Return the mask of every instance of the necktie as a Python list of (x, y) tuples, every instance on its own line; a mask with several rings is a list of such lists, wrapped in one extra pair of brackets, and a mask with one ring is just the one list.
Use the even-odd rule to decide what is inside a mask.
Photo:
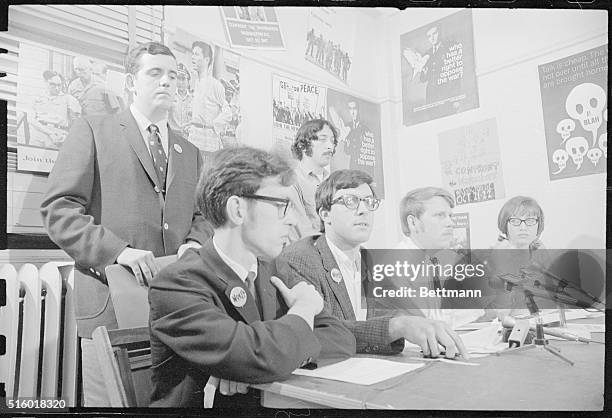
[(163, 192), (165, 192), (166, 173), (167, 165), (167, 158), (162, 146), (158, 128), (155, 124), (151, 124), (148, 128), (149, 134), (149, 141), (148, 139), (149, 148), (153, 161), (154, 166)]
[[(439, 276), (437, 273), (437, 268), (433, 277), (433, 281), (434, 289), (439, 289), (441, 288), (441, 284)], [(435, 266), (439, 264), (439, 259), (438, 261), (437, 257), (431, 257), (430, 260), (433, 266), (434, 265)]]
[(256, 273), (253, 271), (249, 271), (247, 276), (246, 279), (246, 283), (249, 291), (253, 297), (255, 303), (261, 316), (262, 316), (262, 312), (261, 305), (259, 302), (256, 291), (255, 286)]

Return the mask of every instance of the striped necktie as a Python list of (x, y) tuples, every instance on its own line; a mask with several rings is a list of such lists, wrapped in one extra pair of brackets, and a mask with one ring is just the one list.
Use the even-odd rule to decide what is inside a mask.
[(148, 127), (149, 135), (148, 143), (153, 162), (162, 191), (165, 193), (167, 164), (167, 157), (162, 146), (158, 127), (154, 124), (152, 124)]

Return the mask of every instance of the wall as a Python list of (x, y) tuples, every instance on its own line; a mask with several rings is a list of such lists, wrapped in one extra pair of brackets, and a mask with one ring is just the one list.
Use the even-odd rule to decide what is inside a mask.
[[(409, 9), (384, 18), (381, 23), (387, 47), (385, 59), (388, 66), (386, 92), (383, 100), (384, 118), (385, 143), (390, 149), (386, 155), (395, 155), (394, 174), (386, 172), (385, 176), (395, 193), (390, 193), (384, 210), (393, 225), (387, 225), (389, 246), (401, 238), (397, 208), (402, 194), (413, 188), (429, 185), (440, 185), (441, 179), (438, 144), (438, 133), (490, 118), (496, 118), (506, 196), (499, 200), (459, 206), (456, 211), (470, 213), (472, 248), (487, 248), (497, 239), (497, 213), (507, 199), (518, 194), (529, 195), (537, 199), (545, 211), (546, 225), (542, 238), (548, 248), (605, 248), (605, 199), (606, 173), (553, 181), (549, 181), (538, 72), (538, 65), (568, 56), (607, 43), (607, 11), (473, 9), (474, 45), (480, 104), (477, 109), (408, 127), (402, 125), (400, 53), (400, 35), (455, 12), (451, 9)], [(393, 166), (385, 158), (385, 170)]]

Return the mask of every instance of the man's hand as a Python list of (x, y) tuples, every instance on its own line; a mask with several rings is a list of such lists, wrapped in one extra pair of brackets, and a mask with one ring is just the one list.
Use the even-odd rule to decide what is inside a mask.
[(315, 316), (322, 311), (324, 305), (322, 297), (312, 285), (302, 281), (296, 284), (291, 290), (278, 278), (272, 275), (271, 282), (278, 290), (281, 294), (285, 302), (289, 308), (288, 314), (293, 314), (299, 316), (307, 322), (311, 329), (313, 329)]
[(210, 376), (204, 388), (204, 395), (203, 404), (204, 408), (212, 408), (213, 406), (215, 393), (218, 387), (221, 394), (227, 396), (232, 396), (237, 393), (247, 394), (248, 390), (249, 384), (219, 378), (212, 376)]
[(403, 337), (410, 342), (420, 346), (425, 356), (439, 357), (440, 353), (439, 345), (444, 346), (446, 353), (446, 357), (452, 359), (456, 354), (460, 354), (464, 359), (469, 359), (469, 355), (461, 339), (451, 328), (448, 324), (442, 321), (431, 320), (422, 317), (405, 315), (392, 318), (389, 322), (389, 334), (393, 340)]
[(117, 258), (117, 264), (119, 264), (130, 268), (141, 286), (148, 286), (148, 284), (159, 271), (154, 261), (154, 254), (150, 251), (137, 249), (126, 247)]
[(194, 241), (189, 241), (179, 246), (177, 253), (178, 258), (180, 258), (187, 249), (192, 248), (198, 249), (202, 247), (201, 246), (198, 242)]

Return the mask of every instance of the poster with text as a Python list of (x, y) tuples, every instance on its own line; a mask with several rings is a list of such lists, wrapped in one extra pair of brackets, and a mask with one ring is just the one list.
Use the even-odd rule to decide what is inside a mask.
[(308, 16), (307, 31), (305, 35), (306, 42), (304, 56), (306, 60), (325, 70), (344, 82), (348, 81), (352, 61), (354, 57), (356, 24), (353, 19), (347, 18), (345, 14), (346, 9), (322, 7), (320, 8), (311, 8)]
[(553, 180), (607, 172), (607, 112), (608, 44), (539, 66), (539, 74), (548, 158), (549, 177)]
[(327, 113), (326, 106), (326, 97), (327, 91), (326, 87), (303, 80), (297, 80), (273, 74), (272, 78), (273, 114), (273, 149), (287, 157), (292, 157), (291, 146), (299, 127), (306, 121), (318, 118), (324, 118)]
[(495, 119), (489, 119), (445, 132), (439, 133), (439, 150), (442, 174), (442, 185), (453, 193), (457, 205), (493, 200), (503, 198), (505, 194), (501, 161), (496, 123)]
[(477, 80), (475, 71), (472, 14), (471, 10), (464, 10), (401, 35), (400, 40), (400, 51), (402, 86), (403, 120), (404, 125), (409, 126), (476, 108), (479, 106)]
[(466, 250), (470, 249), (470, 228), (469, 213), (465, 212), (466, 213), (454, 213), (450, 216), (453, 222), (453, 238), (451, 242), (450, 248), (456, 250)]
[(231, 47), (245, 47), (253, 49), (285, 49), (282, 34), (274, 7), (252, 6), (220, 6), (221, 11), (228, 40)]
[(365, 171), (374, 178), (373, 188), (379, 198), (384, 198), (384, 185), (381, 131), (380, 106), (371, 102), (356, 98), (334, 90), (328, 89), (327, 96), (328, 118), (338, 130), (338, 144), (331, 165), (331, 170), (342, 169), (353, 169)]

